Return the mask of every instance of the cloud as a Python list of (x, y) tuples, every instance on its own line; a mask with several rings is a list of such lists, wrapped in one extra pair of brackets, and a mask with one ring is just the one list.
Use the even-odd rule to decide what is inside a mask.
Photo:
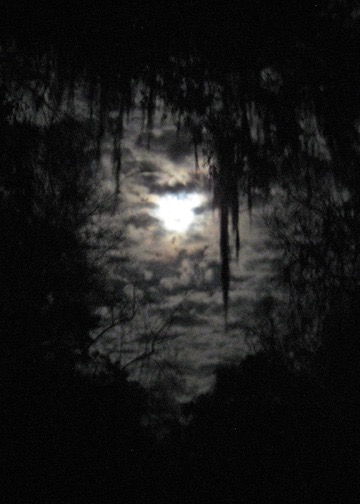
[(161, 195), (168, 194), (179, 194), (183, 193), (185, 194), (198, 191), (198, 187), (196, 182), (192, 182), (188, 183), (178, 181), (174, 181), (169, 183), (161, 183), (152, 185), (152, 190), (157, 194)]
[(160, 285), (168, 291), (172, 291), (179, 287), (185, 288), (190, 286), (193, 282), (194, 273), (194, 269), (192, 263), (187, 259), (183, 259), (179, 268), (178, 276), (165, 277), (160, 280)]
[[(184, 130), (177, 132), (174, 127), (168, 128), (164, 127), (164, 130), (154, 128), (151, 136), (150, 145), (150, 149), (155, 151), (164, 153), (169, 159), (175, 163), (179, 163), (184, 162), (185, 158), (189, 156), (192, 152), (191, 140), (189, 134)], [(141, 133), (137, 139), (137, 147), (146, 147), (148, 142), (148, 133)]]
[(144, 280), (146, 281), (150, 281), (154, 277), (154, 273), (153, 272), (149, 270), (146, 270), (143, 272), (144, 276)]

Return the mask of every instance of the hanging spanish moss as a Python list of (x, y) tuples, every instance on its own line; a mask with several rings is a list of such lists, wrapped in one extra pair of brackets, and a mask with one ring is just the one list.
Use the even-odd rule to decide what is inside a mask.
[(235, 137), (226, 126), (227, 118), (219, 116), (216, 123), (212, 120), (211, 144), (214, 150), (216, 164), (212, 164), (212, 172), (214, 192), (214, 206), (219, 209), (220, 215), (220, 247), (222, 266), (221, 271), (221, 275), (225, 313), (227, 315), (230, 283), (230, 260), (229, 229), (229, 215), (231, 215), (232, 231), (235, 237), (235, 246), (236, 256), (238, 257), (240, 249), (239, 214), (239, 186), (240, 182), (239, 169), (235, 155)]
[[(182, 123), (190, 132), (194, 148), (195, 169), (199, 168), (199, 145), (208, 148), (213, 166), (214, 205), (219, 208), (223, 293), (225, 309), (228, 305), (230, 247), (229, 226), (230, 216), (235, 253), (238, 258), (241, 241), (239, 226), (239, 198), (245, 195), (250, 216), (254, 205), (255, 188), (266, 192), (274, 179), (293, 170), (295, 157), (300, 153), (323, 163), (336, 159), (337, 176), (355, 188), (359, 178), (357, 169), (358, 153), (354, 147), (358, 134), (358, 99), (350, 100), (358, 88), (358, 73), (352, 71), (358, 61), (354, 40), (355, 18), (348, 21), (349, 29), (345, 32), (341, 23), (334, 24), (330, 7), (316, 8), (312, 5), (306, 13), (296, 8), (299, 24), (298, 30), (282, 30), (275, 10), (270, 19), (265, 13), (234, 5), (234, 11), (245, 11), (239, 26), (229, 13), (225, 16), (229, 25), (228, 37), (221, 37), (216, 22), (207, 14), (207, 26), (198, 22), (205, 15), (200, 6), (194, 10), (181, 31), (173, 19), (168, 26), (164, 21), (159, 3), (154, 11), (142, 1), (142, 12), (124, 11), (114, 5), (109, 16), (110, 24), (108, 28), (98, 25), (105, 13), (97, 3), (85, 19), (79, 8), (74, 14), (70, 24), (59, 16), (59, 24), (54, 23), (55, 14), (51, 14), (52, 32), (34, 16), (35, 23), (29, 23), (29, 32), (20, 31), (14, 9), (14, 24), (5, 31), (1, 41), (1, 84), (8, 99), (16, 103), (12, 112), (18, 119), (51, 122), (67, 114), (77, 117), (79, 96), (88, 106), (88, 113), (94, 129), (95, 158), (100, 166), (104, 137), (109, 134), (112, 138), (115, 203), (119, 194), (125, 114), (135, 105), (137, 90), (144, 89), (142, 105), (146, 132), (146, 145), (150, 149), (157, 100), (162, 101), (173, 116), (178, 129)], [(252, 20), (269, 34), (279, 33), (279, 40), (268, 37), (265, 44), (244, 29)], [(330, 24), (340, 43), (349, 48), (347, 58), (339, 58), (340, 51), (334, 51), (328, 28)], [(329, 40), (329, 54), (317, 46), (317, 40), (311, 38), (309, 26)], [(108, 114), (117, 116), (111, 128)], [(329, 84), (334, 80), (342, 84), (338, 88)], [(182, 7), (177, 5), (176, 12), (181, 15)], [(228, 52), (232, 58), (222, 57)]]
[(118, 197), (120, 193), (120, 179), (122, 164), (122, 153), (121, 149), (122, 147), (121, 142), (122, 144), (124, 126), (123, 125), (125, 109), (124, 103), (125, 99), (120, 93), (118, 99), (119, 103), (118, 114), (115, 120), (115, 126), (113, 134), (113, 171), (115, 179), (114, 209), (116, 212), (118, 204)]
[(108, 109), (109, 89), (107, 81), (103, 79), (100, 83), (99, 112), (99, 116), (97, 129), (96, 144), (96, 159), (99, 169), (101, 169), (101, 151), (102, 143), (106, 130), (107, 125)]

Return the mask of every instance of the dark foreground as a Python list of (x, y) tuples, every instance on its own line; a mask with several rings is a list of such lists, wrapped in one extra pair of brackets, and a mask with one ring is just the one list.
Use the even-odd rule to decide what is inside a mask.
[(34, 366), (36, 357), (3, 381), (1, 400), (2, 428), (1, 432), (2, 502), (19, 504), (32, 502), (57, 504), (100, 503), (234, 503), (321, 502), (358, 503), (359, 466), (358, 395), (350, 388), (345, 395), (337, 383), (319, 383), (289, 372), (269, 354), (260, 353), (247, 359), (238, 366), (219, 370), (215, 389), (213, 393), (186, 407), (182, 413), (190, 420), (186, 427), (175, 418), (160, 412), (165, 408), (152, 400), (150, 395), (137, 385), (127, 382), (125, 376), (112, 370), (92, 378), (82, 376), (70, 367), (52, 362)]

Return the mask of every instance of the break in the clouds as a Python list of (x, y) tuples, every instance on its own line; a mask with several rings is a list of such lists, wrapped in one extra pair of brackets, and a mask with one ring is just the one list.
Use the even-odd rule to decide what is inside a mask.
[[(260, 295), (269, 257), (262, 243), (266, 237), (258, 225), (262, 218), (254, 209), (251, 226), (247, 211), (240, 212), (240, 228), (242, 243), (239, 262), (233, 261), (231, 268), (233, 280), (231, 286), (228, 331), (224, 333), (224, 316), (220, 276), (219, 237), (219, 224), (217, 212), (212, 209), (212, 196), (208, 190), (207, 173), (205, 167), (195, 172), (189, 137), (185, 132), (177, 133), (175, 126), (169, 123), (154, 129), (149, 150), (144, 136), (139, 135), (140, 119), (128, 123), (125, 133), (122, 177), (121, 202), (118, 218), (122, 219), (126, 233), (127, 253), (132, 259), (128, 265), (122, 264), (118, 273), (118, 286), (133, 285), (142, 306), (137, 322), (126, 328), (126, 341), (137, 341), (140, 334), (146, 339), (146, 325), (156, 324), (171, 318), (167, 333), (172, 336), (169, 351), (175, 355), (182, 386), (178, 393), (179, 398), (187, 398), (194, 392), (204, 391), (213, 382), (210, 376), (216, 364), (244, 351), (244, 336), (241, 332), (241, 319), (251, 303)], [(114, 333), (107, 336), (107, 348), (118, 345), (119, 336)], [(107, 183), (111, 185), (112, 175), (109, 166)], [(127, 349), (130, 358), (131, 346)]]
[(159, 220), (148, 213), (143, 211), (142, 213), (139, 213), (135, 215), (128, 217), (125, 222), (127, 225), (131, 225), (137, 228), (147, 229), (152, 226), (155, 226), (159, 225)]

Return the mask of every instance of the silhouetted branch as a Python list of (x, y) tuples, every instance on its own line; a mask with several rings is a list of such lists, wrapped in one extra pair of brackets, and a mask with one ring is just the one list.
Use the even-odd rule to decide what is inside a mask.
[(150, 350), (146, 350), (142, 353), (124, 365), (121, 369), (124, 370), (130, 366), (151, 356), (154, 355), (157, 349), (157, 345), (164, 342), (165, 337), (161, 337), (166, 330), (171, 326), (173, 319), (176, 313), (181, 307), (181, 303), (180, 305), (176, 306), (173, 310), (169, 316), (161, 325), (157, 330), (150, 329), (151, 340), (150, 343)]
[(88, 345), (88, 349), (92, 347), (96, 343), (109, 331), (114, 328), (120, 325), (128, 323), (133, 320), (136, 314), (137, 310), (136, 302), (135, 289), (133, 291), (133, 297), (131, 303), (131, 313), (124, 315), (125, 311), (127, 310), (129, 305), (127, 304), (123, 306), (117, 318), (113, 320), (111, 324), (110, 324), (102, 330), (100, 332)]

